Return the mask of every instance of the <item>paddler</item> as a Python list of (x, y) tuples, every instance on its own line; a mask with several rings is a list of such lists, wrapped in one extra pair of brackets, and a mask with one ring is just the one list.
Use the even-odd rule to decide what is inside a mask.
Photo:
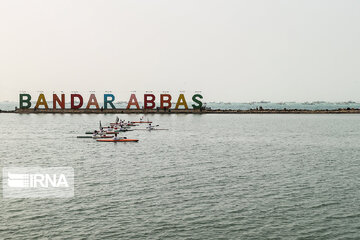
[(113, 140), (119, 140), (121, 138), (117, 136), (117, 133), (115, 133), (115, 137), (114, 135)]
[(102, 127), (99, 134), (101, 135), (105, 135), (106, 133), (103, 129)]

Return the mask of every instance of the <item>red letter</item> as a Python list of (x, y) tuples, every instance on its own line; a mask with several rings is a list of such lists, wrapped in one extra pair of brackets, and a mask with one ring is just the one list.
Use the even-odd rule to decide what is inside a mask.
[[(153, 109), (155, 106), (155, 95), (151, 94), (144, 94), (144, 109)], [(149, 101), (148, 97), (152, 97), (151, 98)], [(150, 103), (151, 105), (149, 106), (148, 104)]]
[[(165, 107), (169, 109), (170, 107), (171, 109), (171, 100), (172, 98), (170, 94), (161, 94), (160, 97), (160, 107), (161, 109), (165, 108)], [(164, 103), (167, 103), (167, 106), (164, 106)], [(167, 99), (164, 99), (164, 97), (167, 97)]]
[(99, 107), (95, 94), (91, 94), (89, 98), (89, 99), (86, 109), (89, 109), (91, 105), (93, 105), (97, 108), (95, 109), (99, 109)]
[[(79, 94), (71, 94), (71, 109), (78, 109), (82, 107), (83, 103), (83, 97)], [(74, 101), (75, 97), (79, 98), (80, 102), (79, 105), (75, 106)]]
[(127, 106), (127, 109), (131, 109), (129, 108), (133, 105), (135, 105), (137, 109), (140, 109), (137, 99), (135, 94), (131, 94), (130, 99)]
[(53, 109), (56, 109), (56, 103), (58, 103), (61, 108), (61, 109), (65, 109), (65, 94), (61, 94), (61, 102), (59, 98), (56, 94), (53, 94)]

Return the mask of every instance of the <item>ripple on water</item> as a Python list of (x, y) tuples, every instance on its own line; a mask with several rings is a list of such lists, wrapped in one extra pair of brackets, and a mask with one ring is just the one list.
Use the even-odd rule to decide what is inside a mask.
[[(360, 175), (358, 143), (360, 139), (360, 116), (354, 115), (205, 115), (200, 116), (188, 115), (171, 116), (153, 115), (149, 118), (171, 130), (154, 132), (140, 131), (127, 132), (123, 135), (141, 139), (137, 144), (100, 144), (90, 139), (77, 139), (75, 135), (81, 135), (86, 131), (97, 127), (98, 121), (111, 122), (116, 115), (20, 115), (0, 114), (1, 166), (69, 166), (75, 169), (75, 197), (70, 199), (1, 199), (0, 237), (15, 239), (37, 239), (41, 238), (60, 239), (88, 239), (151, 238), (180, 239), (206, 238), (244, 239), (284, 238), (333, 239), (357, 238), (360, 215), (358, 182)], [(138, 116), (120, 115), (119, 118), (136, 119)], [(8, 131), (18, 129), (17, 133)]]

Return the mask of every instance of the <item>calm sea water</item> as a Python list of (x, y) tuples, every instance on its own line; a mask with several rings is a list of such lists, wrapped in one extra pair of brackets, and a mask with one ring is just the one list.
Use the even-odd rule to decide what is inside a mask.
[[(75, 168), (75, 197), (68, 199), (0, 199), (0, 239), (130, 239), (280, 239), (358, 239), (360, 235), (360, 146), (360, 115), (147, 115), (150, 119), (170, 131), (135, 131), (122, 134), (128, 137), (141, 139), (138, 143), (100, 143), (90, 139), (76, 139), (77, 135), (96, 128), (100, 119), (105, 123), (114, 121), (115, 115), (100, 115), (4, 114), (0, 115), (0, 150), (1, 166), (44, 167), (55, 167), (66, 166)], [(122, 119), (137, 120), (140, 116), (134, 115), (118, 115)]]

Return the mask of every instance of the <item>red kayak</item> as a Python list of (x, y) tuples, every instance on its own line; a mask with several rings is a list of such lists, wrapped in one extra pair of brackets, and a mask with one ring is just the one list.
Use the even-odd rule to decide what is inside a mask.
[(95, 141), (102, 142), (137, 142), (140, 140), (136, 139), (116, 139), (118, 140), (112, 139), (99, 139)]
[[(136, 126), (138, 125), (134, 124), (134, 122), (130, 122), (132, 123), (124, 123), (121, 125), (130, 126)], [(120, 125), (119, 123), (110, 123), (111, 126)]]

